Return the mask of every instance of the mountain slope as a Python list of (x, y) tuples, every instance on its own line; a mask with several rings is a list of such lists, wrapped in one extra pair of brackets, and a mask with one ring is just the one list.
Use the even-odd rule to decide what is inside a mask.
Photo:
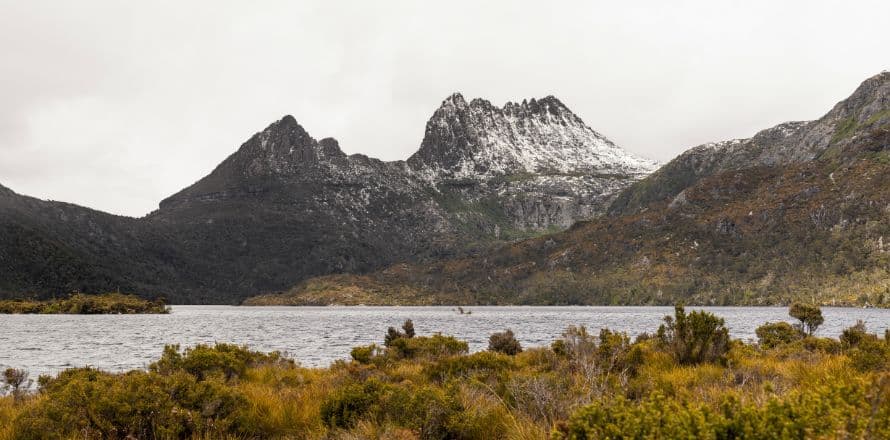
[(890, 72), (883, 72), (866, 80), (846, 99), (840, 102), (824, 116), (816, 121), (784, 123), (763, 131), (750, 138), (705, 144), (688, 150), (645, 179), (636, 183), (619, 195), (609, 208), (610, 215), (619, 215), (639, 212), (651, 203), (674, 197), (702, 178), (721, 172), (759, 166), (778, 166), (805, 162), (816, 158), (832, 145), (849, 141), (855, 131), (880, 123), (890, 118)]
[(749, 140), (727, 142), (693, 149), (629, 189), (615, 202), (634, 201), (618, 206), (613, 215), (578, 223), (567, 231), (512, 244), (482, 255), (430, 264), (400, 265), (363, 277), (323, 277), (305, 281), (285, 294), (255, 298), (251, 303), (306, 304), (349, 303), (353, 297), (367, 304), (391, 303), (669, 304), (681, 301), (699, 304), (780, 304), (796, 298), (841, 304), (890, 304), (890, 218), (890, 103), (887, 99), (890, 75), (885, 73), (867, 80), (853, 95), (816, 122), (787, 124), (760, 133)]
[(7, 188), (0, 188), (0, 293), (2, 297), (16, 292), (20, 296), (35, 296), (60, 295), (75, 291), (108, 291), (113, 290), (144, 291), (146, 296), (156, 296), (160, 293), (149, 290), (151, 277), (161, 274), (166, 278), (175, 279), (177, 261), (163, 250), (164, 239), (146, 231), (138, 220), (112, 215), (66, 203), (45, 201), (16, 194)]

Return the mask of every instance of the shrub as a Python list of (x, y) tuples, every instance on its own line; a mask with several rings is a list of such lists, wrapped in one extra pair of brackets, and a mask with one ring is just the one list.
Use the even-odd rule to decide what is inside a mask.
[(394, 343), (397, 339), (412, 338), (415, 336), (415, 332), (413, 323), (410, 319), (405, 321), (405, 322), (402, 326), (403, 331), (401, 332), (393, 327), (389, 327), (385, 336), (384, 345), (388, 347)]
[(709, 406), (701, 402), (666, 397), (656, 393), (640, 401), (630, 401), (622, 397), (602, 399), (580, 409), (570, 417), (568, 423), (558, 426), (553, 438), (566, 439), (650, 439), (698, 438), (721, 439), (752, 438), (758, 439), (847, 438), (886, 438), (890, 431), (890, 400), (870, 396), (870, 390), (879, 393), (887, 393), (887, 387), (874, 389), (876, 384), (869, 381), (841, 380), (818, 386), (809, 387), (782, 397), (772, 397), (765, 401), (746, 402), (728, 393), (719, 405)]
[(293, 361), (285, 359), (277, 352), (267, 354), (251, 351), (245, 346), (219, 343), (212, 347), (207, 345), (200, 344), (180, 352), (179, 345), (171, 345), (165, 346), (161, 358), (156, 362), (150, 365), (149, 370), (163, 374), (169, 374), (176, 371), (184, 371), (194, 376), (200, 381), (211, 375), (220, 375), (227, 380), (243, 376), (248, 367), (256, 366), (262, 364), (282, 364), (293, 365)]
[(482, 376), (484, 378), (500, 375), (509, 369), (513, 367), (513, 359), (500, 353), (490, 352), (480, 352), (465, 356), (454, 356), (442, 359), (428, 366), (424, 370), (425, 374), (430, 378), (437, 381), (443, 382), (451, 378), (461, 378)]
[(593, 353), (596, 349), (596, 343), (593, 335), (589, 334), (586, 327), (572, 325), (563, 332), (562, 337), (554, 342), (550, 347), (556, 354), (574, 359), (581, 358)]
[(729, 335), (723, 319), (704, 311), (696, 311), (686, 314), (683, 306), (675, 306), (675, 317), (664, 317), (665, 323), (659, 327), (657, 335), (661, 342), (680, 364), (695, 364), (722, 361), (729, 348)]
[(10, 388), (15, 401), (20, 401), (25, 390), (24, 389), (28, 388), (32, 382), (28, 378), (28, 374), (25, 370), (11, 368), (7, 368), (3, 374), (3, 378), (6, 384), (5, 387)]
[(582, 408), (572, 415), (567, 425), (561, 426), (553, 437), (559, 439), (648, 439), (699, 438), (702, 433), (714, 430), (713, 425), (717, 421), (712, 413), (706, 408), (700, 405), (685, 405), (657, 394), (638, 404), (621, 397), (599, 401)]
[(787, 344), (795, 341), (801, 339), (802, 334), (797, 328), (786, 322), (777, 322), (775, 323), (767, 323), (760, 326), (755, 330), (757, 336), (759, 345), (767, 349), (774, 348), (778, 346)]
[(868, 334), (865, 323), (859, 319), (856, 324), (843, 330), (839, 338), (839, 340), (844, 348), (853, 348), (859, 345), (864, 339), (871, 338), (877, 339), (877, 335)]
[(814, 352), (820, 351), (825, 353), (834, 354), (839, 354), (842, 350), (842, 346), (837, 340), (830, 338), (820, 338), (811, 336), (807, 336), (800, 340), (799, 342), (803, 348), (809, 351)]
[(869, 337), (862, 338), (848, 353), (852, 363), (853, 367), (860, 371), (877, 371), (887, 369), (890, 365), (890, 347), (873, 335), (868, 335)]
[(515, 355), (521, 352), (522, 348), (520, 342), (516, 339), (512, 330), (508, 329), (506, 331), (494, 333), (490, 336), (488, 350), (509, 355)]
[(816, 332), (819, 326), (825, 322), (821, 310), (818, 306), (799, 303), (793, 303), (789, 309), (789, 315), (799, 320), (798, 328), (802, 331), (811, 336)]
[(842, 348), (846, 350), (854, 368), (860, 371), (872, 371), (884, 369), (890, 364), (890, 346), (879, 338), (876, 334), (868, 333), (864, 322), (860, 320), (854, 325), (844, 330), (839, 338)]
[(326, 426), (334, 428), (348, 428), (354, 426), (356, 422), (370, 413), (374, 407), (378, 407), (386, 394), (389, 390), (389, 386), (377, 380), (369, 380), (361, 384), (352, 384), (341, 387), (336, 390), (322, 402), (320, 409), (320, 415), (323, 422)]
[(375, 344), (370, 344), (372, 345), (354, 347), (350, 353), (352, 359), (359, 363), (364, 364), (369, 364), (375, 357), (379, 356), (382, 352), (381, 348)]
[(397, 359), (427, 357), (431, 358), (464, 354), (468, 352), (468, 344), (451, 336), (443, 336), (438, 334), (428, 337), (400, 338), (393, 340), (387, 350), (387, 355)]
[(417, 387), (394, 387), (384, 400), (382, 404), (382, 416), (386, 419), (419, 433), (419, 437), (425, 439), (437, 439), (456, 438), (451, 432), (450, 422), (462, 409), (453, 396), (438, 387), (425, 386)]
[(632, 345), (629, 338), (625, 333), (612, 331), (608, 329), (601, 329), (599, 337), (599, 343), (596, 352), (597, 356), (597, 360), (604, 372), (620, 372), (624, 371), (634, 375), (643, 361), (643, 353), (639, 345)]
[[(188, 438), (200, 434), (218, 437), (225, 433), (238, 434), (243, 423), (241, 409), (248, 405), (244, 396), (235, 390), (215, 381), (198, 382), (195, 377), (181, 371), (170, 375), (138, 371), (117, 375), (86, 368), (65, 370), (57, 378), (46, 380), (41, 391), (42, 398), (28, 411), (21, 414), (15, 421), (18, 438), (104, 438), (115, 439), (132, 438), (149, 439)], [(47, 433), (54, 433), (54, 437), (47, 437)]]

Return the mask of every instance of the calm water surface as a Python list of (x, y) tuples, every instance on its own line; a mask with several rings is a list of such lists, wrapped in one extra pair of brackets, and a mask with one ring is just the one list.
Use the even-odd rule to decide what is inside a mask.
[[(145, 367), (159, 356), (165, 344), (176, 343), (186, 347), (200, 343), (229, 342), (244, 344), (261, 351), (282, 350), (306, 366), (325, 366), (337, 359), (347, 359), (353, 346), (382, 342), (387, 327), (400, 325), (405, 319), (413, 319), (418, 334), (442, 333), (455, 336), (468, 342), (472, 351), (486, 349), (489, 334), (508, 328), (513, 329), (524, 346), (548, 345), (570, 324), (584, 325), (595, 332), (604, 327), (635, 335), (656, 330), (663, 316), (673, 312), (670, 307), (469, 307), (471, 314), (462, 316), (451, 307), (272, 307), (174, 306), (170, 315), (0, 315), (0, 368), (14, 367), (27, 369), (35, 379), (39, 374), (55, 373), (66, 368), (88, 365), (111, 371), (119, 371)], [(734, 338), (754, 339), (754, 328), (767, 321), (789, 320), (786, 308), (712, 307), (706, 309), (724, 318)], [(869, 330), (881, 333), (890, 325), (890, 310), (870, 309), (824, 308), (825, 322), (818, 332), (823, 336), (835, 336), (858, 319), (865, 321)]]

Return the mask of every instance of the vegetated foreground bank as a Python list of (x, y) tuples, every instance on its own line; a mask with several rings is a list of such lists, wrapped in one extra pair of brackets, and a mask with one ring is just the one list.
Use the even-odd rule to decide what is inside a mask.
[(547, 348), (522, 349), (511, 330), (491, 335), (489, 350), (468, 355), (467, 343), (444, 335), (417, 336), (410, 320), (401, 329), (389, 328), (382, 344), (354, 348), (351, 362), (340, 361), (323, 370), (305, 368), (277, 353), (263, 354), (233, 345), (199, 346), (183, 350), (170, 345), (148, 370), (114, 374), (86, 368), (68, 370), (53, 378), (39, 378), (40, 392), (29, 393), (26, 373), (10, 369), (4, 374), (11, 395), (0, 399), (0, 439), (67, 438), (335, 438), (424, 439), (455, 438), (480, 439), (517, 438), (790, 438), (890, 438), (890, 331), (879, 337), (858, 323), (836, 339), (814, 337), (823, 317), (817, 307), (797, 305), (788, 310), (801, 324), (767, 323), (759, 328), (757, 345), (730, 339), (722, 319), (707, 312), (678, 310), (653, 334), (634, 339), (605, 329), (595, 336), (582, 327), (570, 327)]
[(0, 314), (165, 314), (170, 312), (163, 300), (149, 301), (136, 296), (119, 293), (109, 293), (96, 295), (76, 293), (65, 298), (42, 301), (36, 300), (0, 300)]

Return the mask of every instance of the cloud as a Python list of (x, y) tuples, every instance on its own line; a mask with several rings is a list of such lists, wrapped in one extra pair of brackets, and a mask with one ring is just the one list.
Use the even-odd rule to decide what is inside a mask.
[(202, 177), (254, 133), (285, 114), (293, 114), (314, 137), (336, 136), (346, 152), (360, 152), (387, 160), (404, 159), (418, 148), (427, 119), (445, 96), (458, 90), (468, 97), (484, 97), (497, 104), (554, 93), (594, 128), (637, 154), (664, 161), (697, 143), (749, 135), (779, 122), (818, 117), (855, 88), (861, 80), (888, 67), (884, 54), (890, 42), (883, 18), (890, 15), (887, 2), (731, 1), (667, 2), (415, 2), (409, 1), (355, 2), (128, 2), (106, 1), (61, 2), (0, 0), (0, 37), (5, 42), (0, 81), (0, 182), (22, 193), (80, 204), (115, 213), (140, 216), (156, 208), (158, 201)]

